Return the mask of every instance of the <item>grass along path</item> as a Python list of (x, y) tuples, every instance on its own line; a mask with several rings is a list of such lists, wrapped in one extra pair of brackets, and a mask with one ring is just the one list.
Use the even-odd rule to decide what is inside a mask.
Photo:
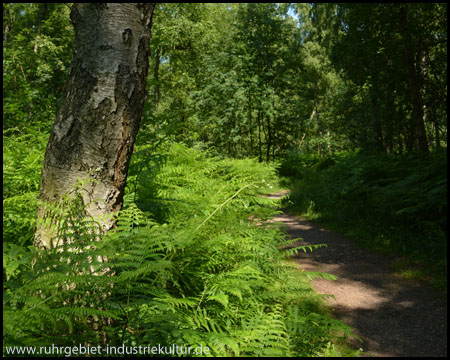
[[(337, 276), (337, 281), (313, 280), (312, 285), (317, 292), (335, 296), (329, 298), (329, 304), (334, 315), (340, 320), (355, 328), (355, 332), (364, 342), (356, 345), (363, 349), (361, 356), (447, 356), (447, 303), (437, 291), (416, 280), (407, 280), (395, 275), (391, 268), (396, 258), (390, 256), (377, 254), (361, 249), (350, 240), (341, 235), (324, 229), (312, 222), (285, 212), (272, 220), (285, 226), (290, 237), (304, 239), (295, 246), (325, 243), (329, 246), (306, 254), (300, 253), (293, 258), (301, 270), (326, 272)], [(289, 192), (284, 192), (268, 195), (273, 199), (279, 199)]]

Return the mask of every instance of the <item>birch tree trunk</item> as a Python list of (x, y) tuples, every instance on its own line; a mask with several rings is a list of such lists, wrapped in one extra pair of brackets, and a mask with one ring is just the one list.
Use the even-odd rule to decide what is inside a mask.
[[(42, 172), (40, 190), (40, 200), (46, 203), (58, 202), (66, 192), (75, 186), (77, 179), (93, 178), (95, 180), (85, 184), (82, 194), (87, 214), (95, 218), (121, 210), (129, 163), (136, 135), (138, 130), (146, 95), (145, 89), (147, 73), (152, 17), (155, 4), (121, 3), (77, 3), (72, 6), (71, 17), (75, 32), (75, 44), (70, 73), (66, 82), (62, 103), (48, 142)], [(37, 225), (34, 242), (37, 247), (51, 248), (55, 233), (41, 225)], [(104, 230), (108, 230), (114, 225), (112, 219), (105, 219), (100, 222)], [(38, 221), (46, 216), (41, 205), (37, 211)]]

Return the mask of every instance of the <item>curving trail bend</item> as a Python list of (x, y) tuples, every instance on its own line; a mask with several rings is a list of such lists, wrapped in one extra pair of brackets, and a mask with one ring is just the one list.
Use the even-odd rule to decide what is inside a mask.
[[(395, 276), (390, 268), (396, 258), (385, 255), (375, 254), (360, 248), (342, 235), (324, 229), (312, 222), (297, 216), (290, 215), (286, 211), (272, 220), (285, 225), (290, 237), (304, 239), (298, 245), (326, 243), (329, 247), (324, 247), (307, 254), (300, 253), (294, 257), (300, 269), (330, 273), (338, 277), (337, 281), (313, 280), (312, 285), (318, 293), (334, 295), (335, 299), (328, 297), (329, 304), (335, 317), (353, 327), (356, 333), (364, 342), (356, 345), (364, 350), (361, 356), (387, 356), (391, 357), (430, 356), (447, 356), (447, 301), (433, 289), (417, 281), (403, 279)], [(278, 199), (287, 194), (287, 191), (266, 196), (273, 199)]]

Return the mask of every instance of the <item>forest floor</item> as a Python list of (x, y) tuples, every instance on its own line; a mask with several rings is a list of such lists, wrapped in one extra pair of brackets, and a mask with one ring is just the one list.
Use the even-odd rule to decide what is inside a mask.
[[(274, 218), (273, 222), (282, 223), (291, 238), (303, 238), (295, 246), (324, 243), (328, 246), (306, 253), (300, 253), (293, 257), (300, 269), (307, 271), (318, 271), (332, 274), (339, 278), (335, 281), (313, 279), (312, 286), (318, 293), (334, 295), (328, 300), (333, 316), (354, 328), (356, 333), (364, 342), (354, 342), (355, 347), (364, 349), (360, 356), (388, 356), (392, 357), (421, 356), (447, 356), (447, 300), (436, 290), (417, 280), (405, 279), (394, 273), (393, 265), (397, 258), (360, 249), (356, 244), (342, 235), (324, 229), (319, 225), (301, 217), (292, 215), (283, 209), (283, 213)], [(278, 199), (287, 194), (287, 191), (266, 196), (273, 199)]]

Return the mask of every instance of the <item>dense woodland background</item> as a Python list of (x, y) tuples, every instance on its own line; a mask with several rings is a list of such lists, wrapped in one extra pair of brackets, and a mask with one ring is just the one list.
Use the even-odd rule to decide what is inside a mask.
[[(383, 4), (218, 4), (157, 4), (153, 21), (147, 98), (130, 168), (124, 206), (117, 231), (91, 246), (98, 236), (94, 222), (79, 217), (81, 204), (70, 198), (54, 213), (66, 220), (58, 231), (61, 236), (79, 235), (80, 253), (67, 248), (40, 256), (32, 246), (41, 168), (48, 137), (60, 105), (72, 55), (74, 37), (69, 4), (31, 3), (3, 3), (3, 126), (4, 346), (89, 343), (110, 344), (207, 344), (215, 355), (339, 355), (353, 353), (341, 343), (352, 333), (344, 325), (330, 318), (308, 286), (306, 277), (330, 275), (297, 273), (289, 270), (288, 254), (278, 247), (287, 243), (279, 229), (255, 226), (248, 218), (269, 219), (275, 209), (272, 203), (256, 195), (290, 186), (289, 207), (349, 234), (363, 246), (403, 256), (403, 273), (424, 279), (444, 291), (446, 287), (447, 208), (447, 3)], [(108, 264), (92, 260), (99, 254), (108, 258)]]

